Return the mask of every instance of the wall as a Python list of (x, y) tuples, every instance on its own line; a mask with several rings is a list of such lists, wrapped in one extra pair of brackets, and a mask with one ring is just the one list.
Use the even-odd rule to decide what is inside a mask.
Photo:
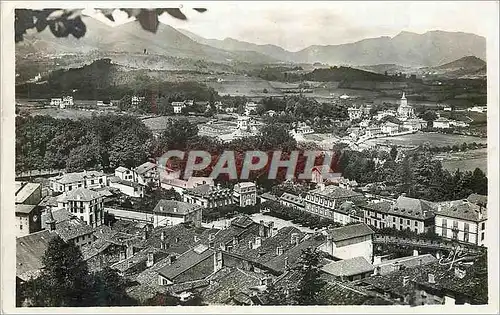
[(356, 238), (338, 242), (334, 242), (330, 248), (326, 247), (328, 251), (331, 250), (330, 254), (336, 257), (343, 259), (348, 259), (363, 256), (368, 262), (372, 263), (373, 259), (373, 245), (371, 236), (363, 236), (365, 237)]
[[(458, 225), (458, 230), (457, 239), (460, 241), (469, 242), (469, 243), (482, 245), (486, 238), (485, 233), (485, 229), (482, 229), (482, 222), (486, 226), (486, 221), (479, 222), (479, 227), (477, 222), (458, 219), (446, 217), (436, 214), (435, 221), (435, 230), (436, 234), (446, 238), (453, 239), (453, 230), (452, 232), (454, 222), (456, 221)], [(468, 241), (465, 240), (465, 223), (469, 223)], [(446, 221), (446, 230), (442, 228), (443, 221)], [(484, 240), (482, 240), (482, 235), (484, 235)]]

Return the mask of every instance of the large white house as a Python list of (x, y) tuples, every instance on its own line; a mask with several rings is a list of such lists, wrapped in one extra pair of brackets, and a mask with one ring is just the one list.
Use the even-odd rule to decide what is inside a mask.
[(82, 171), (84, 172), (67, 173), (62, 175), (49, 178), (50, 188), (53, 192), (66, 192), (74, 190), (78, 188), (82, 188), (93, 189), (101, 188), (107, 186), (107, 176), (103, 172), (97, 171)]
[(94, 227), (102, 225), (104, 221), (103, 216), (103, 195), (98, 192), (83, 188), (79, 188), (64, 193), (57, 197), (58, 209), (67, 209), (72, 214), (77, 217), (90, 226)]
[(468, 200), (458, 200), (439, 204), (436, 212), (435, 221), (435, 232), (442, 237), (461, 241), (478, 245), (484, 245), (486, 237), (487, 207), (485, 203), (475, 203)]
[(333, 229), (326, 232), (328, 241), (319, 247), (319, 249), (338, 259), (351, 259), (357, 257), (364, 257), (369, 263), (373, 263), (373, 237), (374, 231), (366, 224), (361, 223), (357, 224), (349, 225)]

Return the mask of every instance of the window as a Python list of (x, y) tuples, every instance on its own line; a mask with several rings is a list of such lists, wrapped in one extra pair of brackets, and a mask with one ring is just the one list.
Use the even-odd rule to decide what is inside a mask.
[(416, 221), (414, 221), (414, 226), (417, 227), (418, 227), (418, 222)]
[(418, 228), (415, 228), (415, 233), (419, 234), (418, 233)]
[(23, 230), (23, 225), (20, 225), (20, 230)]
[(481, 241), (483, 241), (485, 237), (485, 235), (483, 232), (481, 235)]
[(83, 208), (80, 208), (80, 213), (83, 213)]
[(400, 218), (400, 224), (403, 224), (403, 220), (404, 219)]
[(407, 220), (407, 225), (410, 225), (410, 220)]
[(94, 184), (94, 180), (92, 178), (91, 182), (92, 186)]
[(458, 221), (453, 221), (453, 229), (458, 229)]
[(392, 228), (395, 229), (396, 227), (395, 223), (394, 225), (393, 223)]
[(484, 221), (481, 225), (481, 229), (484, 230), (485, 230), (485, 223)]
[(99, 183), (102, 183), (102, 178), (100, 178), (99, 181)]
[(464, 223), (464, 231), (467, 233), (469, 230), (469, 224), (468, 223)]
[(469, 235), (466, 231), (464, 234), (464, 240), (465, 242), (469, 242)]
[(446, 219), (442, 219), (442, 229), (445, 229), (443, 230), (447, 229), (447, 220)]
[[(395, 223), (396, 222), (396, 218), (394, 216), (393, 218), (393, 222)], [(394, 226), (394, 225), (393, 224), (393, 226)]]

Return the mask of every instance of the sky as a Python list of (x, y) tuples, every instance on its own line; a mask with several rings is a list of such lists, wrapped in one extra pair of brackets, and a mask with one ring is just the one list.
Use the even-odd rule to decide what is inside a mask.
[[(338, 1), (316, 2), (261, 2), (243, 1), (245, 2), (191, 3), (181, 8), (189, 21), (176, 20), (165, 13), (160, 18), (160, 22), (179, 28), (185, 29), (206, 38), (224, 39), (228, 37), (259, 44), (274, 44), (291, 51), (297, 51), (312, 45), (333, 45), (353, 42), (366, 38), (385, 36), (394, 36), (403, 31), (422, 33), (432, 30), (457, 31), (473, 33), (483, 36), (487, 36), (494, 18), (494, 14), (498, 9), (498, 1), (445, 1), (441, 2), (423, 1), (391, 1), (383, 2), (365, 1), (346, 2)], [(207, 8), (206, 12), (201, 14), (191, 9), (199, 6)]]

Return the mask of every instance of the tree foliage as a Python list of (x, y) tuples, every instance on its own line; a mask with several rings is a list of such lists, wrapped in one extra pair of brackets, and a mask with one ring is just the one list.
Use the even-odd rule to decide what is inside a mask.
[[(86, 32), (86, 26), (81, 17), (82, 13), (82, 9), (74, 9), (70, 10), (62, 9), (45, 9), (41, 10), (21, 9), (15, 9), (15, 43), (23, 41), (24, 37), (28, 30), (35, 29), (39, 32), (43, 31), (48, 27), (53, 35), (57, 37), (67, 37), (71, 34), (76, 38), (80, 38), (84, 36)], [(126, 13), (129, 18), (134, 17), (140, 24), (143, 29), (156, 34), (159, 24), (159, 16), (165, 13), (177, 19), (183, 20), (187, 20), (186, 15), (178, 8), (137, 9), (117, 9)], [(111, 21), (114, 22), (113, 11), (116, 9), (99, 9), (98, 11)], [(204, 8), (194, 8), (195, 11), (201, 13), (208, 11)]]
[(294, 294), (295, 301), (300, 305), (322, 305), (326, 304), (324, 299), (321, 293), (326, 283), (321, 277), (320, 265), (321, 259), (321, 253), (316, 249), (308, 248), (303, 250), (299, 263), (296, 269), (301, 275), (301, 279), (298, 284), (297, 290)]

